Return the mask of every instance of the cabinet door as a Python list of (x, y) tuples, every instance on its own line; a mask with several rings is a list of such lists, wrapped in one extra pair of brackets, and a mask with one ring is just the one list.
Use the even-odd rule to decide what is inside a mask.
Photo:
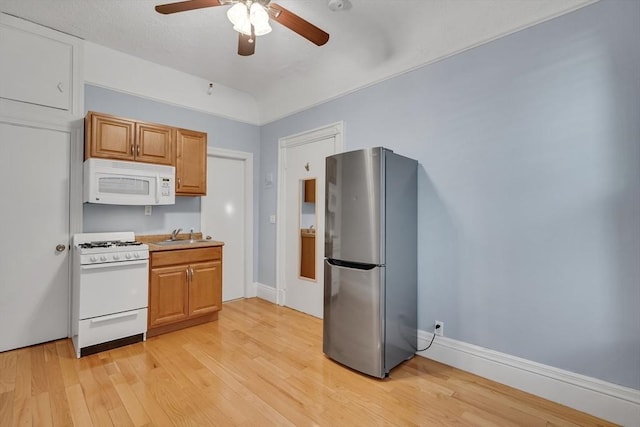
[(149, 328), (179, 321), (184, 320), (189, 316), (188, 309), (189, 298), (188, 293), (188, 266), (183, 265), (169, 267), (153, 268), (151, 270), (149, 297)]
[(168, 165), (174, 165), (173, 145), (172, 134), (172, 128), (168, 126), (144, 123), (136, 123), (136, 139), (135, 160), (143, 162)]
[(176, 163), (176, 195), (206, 195), (206, 187), (207, 133), (178, 129), (176, 133), (177, 146)]
[(222, 296), (222, 266), (221, 261), (204, 262), (191, 265), (192, 272), (189, 293), (189, 316), (195, 316), (205, 314), (221, 310)]
[(124, 160), (134, 160), (134, 138), (135, 122), (120, 118), (101, 114), (91, 113), (86, 117), (85, 154), (85, 159), (89, 157), (97, 157)]
[(34, 34), (4, 25), (0, 21), (0, 74), (2, 78), (0, 82), (0, 98), (4, 98), (64, 110), (70, 110), (72, 99), (72, 68), (73, 46), (48, 37), (43, 34)]

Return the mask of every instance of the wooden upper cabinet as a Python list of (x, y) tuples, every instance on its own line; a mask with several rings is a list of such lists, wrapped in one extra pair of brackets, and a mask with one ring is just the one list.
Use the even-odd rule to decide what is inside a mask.
[(100, 113), (90, 112), (85, 119), (85, 158), (94, 157), (169, 165), (174, 165), (174, 148), (172, 127), (136, 121)]
[(85, 120), (85, 158), (94, 157), (134, 161), (134, 153), (135, 122), (113, 116), (89, 113)]
[(168, 165), (174, 165), (172, 133), (172, 128), (168, 126), (145, 123), (138, 122), (136, 125), (136, 161)]
[(205, 133), (182, 129), (177, 129), (176, 134), (176, 195), (206, 195), (207, 150), (207, 134)]

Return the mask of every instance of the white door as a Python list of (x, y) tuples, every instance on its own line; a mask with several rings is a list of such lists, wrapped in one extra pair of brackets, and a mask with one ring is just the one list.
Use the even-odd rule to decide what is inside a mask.
[[(284, 273), (283, 281), (286, 306), (320, 318), (323, 318), (323, 305), (324, 273), (323, 269), (324, 243), (325, 158), (341, 149), (340, 133), (330, 132), (329, 136), (318, 138), (318, 131), (314, 131), (307, 135), (299, 135), (285, 148), (283, 153), (284, 169), (281, 173), (283, 188), (279, 226), (283, 228), (283, 244), (280, 250), (281, 267)], [(315, 271), (311, 278), (304, 270), (303, 240), (314, 235), (315, 252), (314, 256)], [(309, 179), (315, 179), (315, 206), (310, 208), (309, 203), (304, 203), (305, 181)]]
[(251, 153), (228, 152), (224, 150), (219, 150), (222, 154), (209, 154), (207, 165), (207, 196), (202, 198), (201, 210), (203, 235), (208, 235), (225, 243), (223, 250), (223, 301), (227, 301), (245, 297), (252, 269), (252, 256), (248, 256), (250, 252), (247, 246), (252, 245), (251, 232), (247, 231), (252, 205), (250, 201), (252, 168)]
[(0, 123), (0, 181), (4, 185), (0, 205), (2, 229), (2, 240), (0, 250), (0, 351), (23, 347), (68, 336), (69, 314), (69, 191), (70, 133), (25, 127)]

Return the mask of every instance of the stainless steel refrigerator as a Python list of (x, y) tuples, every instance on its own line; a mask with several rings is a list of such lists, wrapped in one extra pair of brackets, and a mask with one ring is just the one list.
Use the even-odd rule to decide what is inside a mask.
[(414, 356), (417, 346), (417, 162), (381, 147), (335, 154), (326, 159), (325, 236), (323, 350), (327, 356), (344, 365), (371, 376), (384, 378), (394, 366)]

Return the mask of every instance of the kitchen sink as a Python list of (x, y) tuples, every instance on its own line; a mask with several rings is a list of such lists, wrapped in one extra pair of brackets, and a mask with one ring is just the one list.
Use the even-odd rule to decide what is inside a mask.
[(183, 245), (187, 244), (200, 243), (211, 242), (211, 240), (205, 239), (195, 239), (191, 240), (187, 239), (183, 239), (179, 240), (167, 240), (158, 242), (154, 242), (154, 244), (163, 246), (178, 245)]

